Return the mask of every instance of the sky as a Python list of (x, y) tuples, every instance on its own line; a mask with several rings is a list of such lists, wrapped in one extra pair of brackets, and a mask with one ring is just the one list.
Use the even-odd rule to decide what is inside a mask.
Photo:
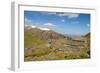
[(24, 24), (26, 25), (30, 25), (43, 28), (47, 28), (59, 33), (63, 34), (78, 35), (84, 35), (88, 33), (89, 31), (90, 33), (90, 14), (76, 13), (59, 12), (51, 12), (37, 11), (24, 11)]

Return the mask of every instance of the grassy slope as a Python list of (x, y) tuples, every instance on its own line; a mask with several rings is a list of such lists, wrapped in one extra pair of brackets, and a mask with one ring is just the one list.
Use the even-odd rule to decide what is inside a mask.
[[(63, 39), (59, 38), (61, 39), (56, 39), (55, 43), (54, 41), (53, 44), (54, 45), (52, 49), (50, 47), (46, 47), (44, 46), (48, 43), (46, 39), (42, 39), (40, 38), (42, 34), (41, 33), (40, 31), (36, 31), (36, 29), (34, 33), (34, 31), (30, 31), (28, 32), (26, 31), (24, 35), (24, 43), (25, 41), (24, 45), (26, 45), (23, 47), (27, 48), (31, 48), (32, 49), (27, 49), (29, 50), (25, 51), (25, 61), (33, 61), (37, 60), (35, 61), (40, 60), (55, 60), (70, 59), (77, 59), (88, 58), (90, 54), (90, 52), (88, 55), (88, 51), (91, 51), (89, 50), (84, 49), (87, 48), (91, 49), (89, 47), (91, 46), (86, 47), (88, 46), (84, 47), (80, 52), (77, 48), (69, 48), (67, 47), (68, 48), (65, 47), (64, 49), (62, 45), (65, 43), (65, 44), (69, 42), (70, 42), (70, 39), (68, 42), (62, 38)], [(64, 52), (60, 51), (57, 51), (55, 52), (56, 49), (60, 49), (65, 50)], [(88, 34), (84, 36), (88, 39), (86, 40), (90, 39), (86, 37), (90, 36)], [(76, 42), (77, 43), (73, 43), (75, 44), (78, 43), (76, 41), (72, 41), (72, 42)], [(45, 38), (46, 34), (46, 32), (44, 36)], [(54, 36), (56, 34), (55, 32)], [(55, 36), (58, 37), (58, 35)], [(77, 47), (76, 45), (75, 47)], [(68, 53), (65, 53), (66, 52)]]
[(24, 34), (24, 39), (25, 43), (24, 44), (25, 46), (23, 47), (30, 48), (34, 46), (44, 45), (44, 44), (48, 42), (45, 40), (40, 39), (34, 34), (27, 32)]

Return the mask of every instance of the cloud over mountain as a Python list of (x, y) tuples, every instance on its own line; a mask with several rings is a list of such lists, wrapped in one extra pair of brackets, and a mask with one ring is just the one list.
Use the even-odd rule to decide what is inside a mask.
[(49, 31), (51, 29), (43, 27), (39, 27), (32, 25), (25, 25), (25, 28), (29, 29), (36, 28), (42, 30)]
[(43, 25), (50, 26), (57, 26), (51, 23), (46, 23)]

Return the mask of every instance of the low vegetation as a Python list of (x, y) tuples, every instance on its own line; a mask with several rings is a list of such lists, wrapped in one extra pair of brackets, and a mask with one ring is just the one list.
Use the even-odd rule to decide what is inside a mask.
[(90, 33), (87, 34), (82, 37), (82, 39), (77, 39), (77, 40), (70, 38), (69, 38), (65, 36), (60, 34), (53, 31), (44, 31), (37, 29), (34, 28), (34, 29), (25, 30), (28, 28), (25, 28), (24, 39), (24, 61), (36, 61), (51, 60), (59, 60), (74, 59), (83, 59), (90, 58)]

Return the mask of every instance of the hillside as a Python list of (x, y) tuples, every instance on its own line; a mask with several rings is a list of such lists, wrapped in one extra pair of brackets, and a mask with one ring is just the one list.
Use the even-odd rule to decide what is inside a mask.
[(90, 33), (88, 33), (83, 37), (87, 37), (85, 38), (90, 39)]
[(26, 42), (25, 43), (25, 47), (30, 48), (31, 46), (32, 48), (34, 44), (34, 47), (36, 45), (37, 46), (42, 45), (49, 42), (49, 40), (52, 40), (53, 43), (54, 41), (59, 39), (63, 39), (67, 38), (63, 35), (57, 33), (53, 31), (51, 31), (41, 30), (37, 28), (28, 29), (28, 31), (26, 27), (25, 31), (25, 35), (24, 33), (25, 37), (25, 41), (28, 41)]
[(87, 53), (90, 54), (90, 33), (88, 33), (84, 36), (85, 38), (85, 48), (87, 49)]
[(25, 47), (24, 56), (24, 60), (27, 61), (37, 61), (41, 60), (39, 61), (44, 60), (55, 60), (70, 59), (74, 59), (89, 58), (90, 56), (91, 55), (87, 53), (87, 50), (85, 50), (86, 46), (84, 41), (85, 37), (83, 37), (84, 39), (77, 40), (71, 39), (70, 39), (67, 37), (59, 33), (53, 31), (46, 28), (45, 29), (43, 28), (39, 28), (27, 26), (26, 28), (25, 26), (24, 33), (24, 49)]

